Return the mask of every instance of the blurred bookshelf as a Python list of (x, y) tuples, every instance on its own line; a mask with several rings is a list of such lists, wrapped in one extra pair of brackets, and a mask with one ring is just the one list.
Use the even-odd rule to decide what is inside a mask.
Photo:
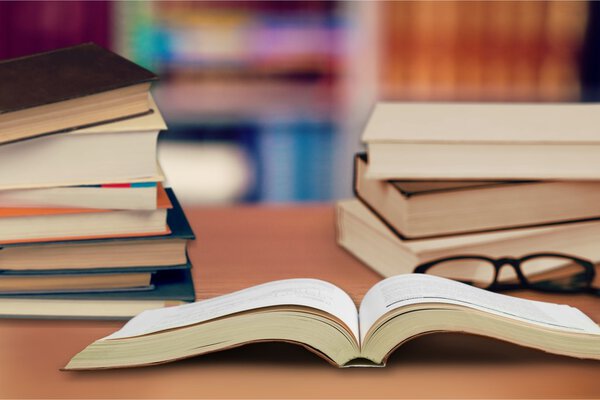
[[(342, 2), (122, 2), (114, 4), (114, 44), (117, 51), (159, 73), (163, 81), (155, 88), (154, 95), (169, 124), (170, 132), (164, 136), (164, 142), (203, 143), (204, 152), (213, 145), (221, 151), (229, 147), (235, 163), (244, 162), (246, 167), (240, 180), (240, 169), (221, 168), (210, 172), (223, 180), (239, 182), (243, 190), (234, 191), (231, 201), (265, 202), (326, 201), (335, 197), (333, 150), (341, 131), (339, 121), (340, 110), (339, 89), (344, 59), (344, 41), (347, 28)], [(187, 175), (191, 181), (199, 178), (203, 172), (188, 164), (175, 171), (173, 164), (163, 160), (166, 177), (180, 177)], [(225, 175), (226, 170), (239, 176)], [(190, 197), (202, 201), (201, 196)]]
[(5, 2), (0, 2), (0, 58), (7, 58), (93, 40), (157, 72), (162, 78), (153, 93), (170, 127), (160, 138), (160, 160), (167, 177), (185, 203), (280, 202), (327, 201), (352, 195), (352, 154), (361, 149), (360, 134), (375, 100), (417, 101), (597, 101), (600, 97), (600, 6), (598, 2), (522, 1), (452, 1), (344, 2), (302, 1), (102, 2)]
[(424, 1), (420, 2), (392, 2), (384, 4), (382, 11), (383, 40), (381, 85), (383, 98), (399, 100), (502, 101), (579, 101), (581, 97), (581, 68), (585, 35), (588, 28), (589, 3), (580, 1), (513, 1), (469, 2), (451, 1), (437, 2)]

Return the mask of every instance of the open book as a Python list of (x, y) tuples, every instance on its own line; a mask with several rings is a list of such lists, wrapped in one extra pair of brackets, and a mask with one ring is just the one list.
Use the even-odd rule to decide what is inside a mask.
[(271, 282), (219, 297), (186, 305), (143, 312), (131, 320), (120, 330), (91, 344), (72, 359), (64, 369), (69, 370), (127, 367), (157, 364), (261, 341), (285, 341), (302, 345), (336, 366), (383, 366), (389, 356), (398, 346), (414, 337), (428, 333), (444, 331), (462, 332), (487, 336), (554, 353), (582, 358), (600, 359), (600, 327), (580, 311), (569, 306), (526, 300), (490, 292), (454, 281), (430, 275), (409, 274), (395, 276), (381, 281), (372, 287), (365, 296), (358, 312), (351, 298), (338, 287), (327, 282), (311, 279), (292, 279)]

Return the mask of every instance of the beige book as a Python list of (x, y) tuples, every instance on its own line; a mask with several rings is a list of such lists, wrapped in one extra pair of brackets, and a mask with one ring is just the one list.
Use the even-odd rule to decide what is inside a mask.
[(377, 103), (363, 133), (363, 141), (367, 143), (369, 158), (368, 177), (375, 179), (477, 179), (508, 180), (551, 179), (600, 180), (600, 159), (596, 156), (600, 148), (600, 104), (501, 104), (449, 103)]
[(6, 243), (33, 242), (37, 241), (41, 242), (65, 240), (92, 239), (114, 237), (147, 236), (169, 234), (169, 229), (166, 224), (167, 208), (158, 208), (154, 210), (94, 210), (98, 212), (62, 213), (13, 217), (0, 217), (0, 243)]
[(131, 238), (124, 240), (88, 240), (52, 243), (29, 243), (25, 245), (4, 245), (0, 251), (0, 270), (24, 270), (73, 269), (120, 268), (126, 269), (130, 267), (182, 265), (186, 263), (186, 239), (165, 237), (158, 240), (154, 240), (150, 238), (136, 240)]
[[(509, 256), (517, 258), (532, 253), (556, 252), (569, 254), (595, 261), (600, 261), (600, 249), (597, 238), (600, 237), (600, 221), (569, 223), (552, 226), (466, 234), (445, 237), (407, 240), (399, 237), (365, 206), (357, 199), (341, 201), (337, 205), (337, 239), (339, 244), (359, 259), (384, 277), (413, 272), (416, 266), (425, 262), (446, 257), (464, 255), (484, 255), (490, 257), (498, 257)], [(486, 279), (487, 271), (474, 265), (464, 265), (462, 272), (475, 281)], [(502, 279), (510, 280), (516, 277), (513, 270), (507, 268), (502, 270)], [(539, 267), (538, 273), (544, 272), (544, 268), (553, 269), (562, 265), (549, 264)]]
[(156, 161), (157, 139), (159, 132), (167, 127), (154, 101), (150, 98), (153, 113), (140, 117), (69, 132), (31, 139), (0, 146), (0, 190), (113, 183), (144, 182), (162, 181), (163, 178)]
[(0, 208), (0, 243), (41, 242), (81, 239), (93, 239), (113, 237), (142, 236), (148, 236), (168, 234), (170, 230), (166, 223), (167, 209), (172, 208), (171, 200), (162, 186), (158, 192), (156, 209), (148, 210), (116, 210), (76, 208)]
[(394, 180), (390, 181), (367, 178), (367, 163), (365, 155), (356, 155), (355, 160), (355, 187), (356, 195), (402, 236), (408, 238), (416, 238), (540, 225), (596, 218), (600, 217), (600, 181), (429, 181), (425, 180), (407, 181)]
[(102, 290), (108, 291), (117, 289), (150, 288), (150, 283), (152, 275), (150, 272), (130, 273), (82, 273), (80, 271), (73, 273), (26, 275), (0, 274), (0, 292), (5, 293), (12, 293), (17, 292), (20, 294), (34, 292), (54, 292), (93, 291)]
[(15, 208), (44, 207), (55, 208), (79, 208), (147, 210), (151, 210), (157, 208), (157, 186), (161, 187), (160, 183), (151, 182), (142, 184), (104, 186), (100, 185), (88, 185), (8, 190), (0, 190), (0, 208), (10, 207)]
[(436, 332), (461, 332), (486, 336), (553, 353), (581, 358), (600, 359), (600, 327), (579, 310), (568, 306), (521, 299), (487, 291), (444, 278), (420, 274), (412, 274), (392, 277), (379, 282), (367, 292), (358, 310), (349, 295), (333, 284), (315, 279), (294, 279), (270, 282), (226, 295), (182, 306), (144, 312), (131, 320), (118, 331), (92, 343), (71, 359), (65, 370), (77, 370), (148, 366), (262, 341), (284, 341), (302, 345), (336, 366), (383, 366), (391, 353), (401, 344), (420, 335)]
[[(121, 320), (129, 319), (142, 312), (147, 310), (180, 305), (186, 302), (178, 300), (148, 299), (138, 299), (131, 293), (151, 293), (152, 291), (143, 290), (126, 292), (131, 299), (112, 299), (104, 297), (100, 299), (62, 298), (35, 298), (13, 297), (0, 299), (0, 315), (7, 318), (62, 319), (98, 319)], [(68, 297), (73, 294), (68, 293), (63, 296)], [(98, 293), (111, 293), (102, 291)], [(124, 292), (112, 292), (116, 293), (126, 293)], [(90, 293), (92, 298), (94, 293)]]
[(57, 292), (8, 293), (0, 295), (0, 316), (7, 318), (42, 318), (65, 319), (128, 319), (145, 310), (182, 304), (186, 302), (194, 301), (195, 297), (194, 288), (189, 262), (184, 269), (178, 268), (174, 269), (162, 268), (152, 272), (150, 286), (145, 288), (136, 288), (116, 290), (63, 291)]

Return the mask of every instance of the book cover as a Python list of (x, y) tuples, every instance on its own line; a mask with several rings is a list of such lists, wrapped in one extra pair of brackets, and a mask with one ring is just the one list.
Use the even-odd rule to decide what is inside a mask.
[(171, 188), (165, 188), (165, 194), (171, 205), (167, 212), (167, 223), (170, 233), (163, 235), (135, 236), (127, 237), (117, 237), (74, 240), (53, 240), (33, 242), (24, 242), (4, 243), (0, 244), (0, 251), (3, 248), (29, 246), (37, 246), (47, 244), (89, 243), (97, 243), (117, 241), (159, 240), (170, 239), (184, 239), (191, 240), (196, 239), (183, 210), (174, 192)]
[[(121, 300), (138, 301), (161, 300), (190, 302), (195, 300), (195, 295), (193, 281), (191, 273), (191, 267), (187, 268), (157, 271), (153, 276), (151, 282), (153, 290), (109, 291), (82, 293), (50, 293), (28, 294), (0, 294), (0, 309), (2, 304), (2, 299), (28, 299), (44, 301), (47, 300), (70, 300), (74, 301), (81, 300)], [(6, 315), (6, 311), (0, 313)]]
[(166, 266), (162, 265), (150, 266), (145, 266), (127, 267), (126, 269), (119, 267), (106, 267), (79, 269), (68, 269), (20, 270), (0, 269), (0, 278), (3, 276), (40, 276), (45, 275), (49, 276), (56, 275), (90, 275), (113, 274), (118, 273), (122, 274), (135, 273), (153, 273), (166, 270), (178, 270), (191, 268), (189, 261), (187, 263), (178, 265), (170, 265)]
[[(99, 213), (111, 212), (115, 210), (82, 208), (49, 208), (29, 207), (25, 208), (11, 207), (7, 207), (3, 208), (0, 208), (0, 218), (23, 217), (47, 215), (72, 214)], [(160, 209), (171, 208), (172, 206), (168, 195), (162, 186), (159, 186), (157, 192), (157, 208)]]
[(40, 136), (64, 132), (148, 114), (152, 113), (148, 94), (152, 81), (157, 79), (153, 73), (111, 52), (91, 43), (71, 47), (0, 62), (0, 79), (3, 83), (3, 91), (0, 95), (0, 143), (10, 143)]
[(504, 103), (486, 104), (478, 103), (419, 103), (381, 102), (376, 105), (364, 131), (362, 140), (370, 144), (379, 143), (460, 144), (464, 143), (513, 144), (525, 143), (546, 144), (564, 144), (575, 143), (580, 144), (599, 143), (598, 131), (600, 104), (552, 103), (541, 104), (527, 103), (514, 104)]
[(3, 89), (0, 93), (0, 114), (41, 106), (143, 83), (157, 80), (157, 75), (124, 58), (93, 43), (86, 43), (61, 49), (8, 60), (0, 61), (0, 77)]

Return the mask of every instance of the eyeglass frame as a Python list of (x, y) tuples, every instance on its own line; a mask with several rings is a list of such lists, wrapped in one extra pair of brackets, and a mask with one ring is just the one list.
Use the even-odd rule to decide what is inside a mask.
[[(495, 270), (494, 278), (491, 284), (483, 289), (494, 291), (503, 291), (520, 289), (554, 293), (597, 293), (597, 289), (591, 286), (596, 274), (595, 266), (591, 261), (567, 254), (559, 253), (533, 253), (520, 258), (506, 257), (495, 258), (479, 255), (465, 255), (446, 257), (433, 260), (420, 264), (414, 269), (413, 273), (426, 273), (427, 270), (435, 265), (443, 262), (460, 260), (465, 259), (474, 259), (488, 262), (494, 266)], [(577, 288), (546, 288), (531, 284), (523, 272), (520, 265), (532, 258), (551, 257), (567, 259), (577, 263), (584, 268), (584, 278), (587, 280), (584, 286)], [(501, 268), (509, 264), (514, 270), (520, 283), (502, 283), (498, 281)]]

